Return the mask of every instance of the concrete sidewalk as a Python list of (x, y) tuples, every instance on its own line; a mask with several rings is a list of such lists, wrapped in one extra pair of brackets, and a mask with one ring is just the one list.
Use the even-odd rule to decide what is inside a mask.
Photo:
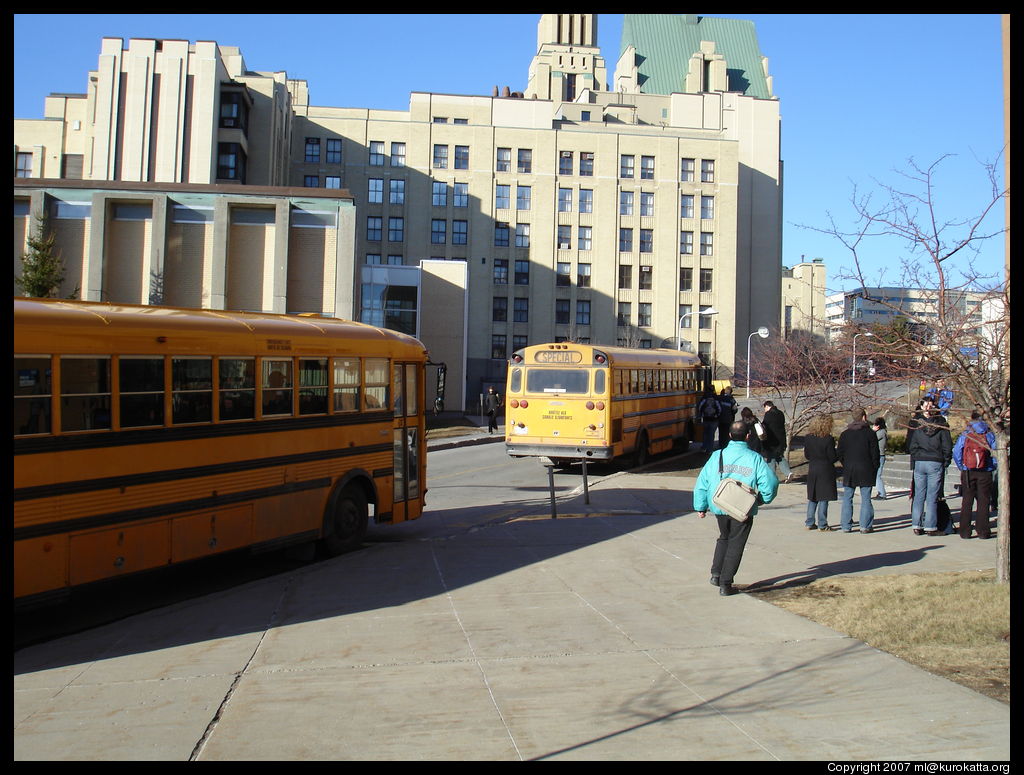
[[(699, 519), (691, 510), (692, 477), (646, 473), (614, 474), (591, 488), (589, 505), (580, 494), (559, 501), (556, 520), (545, 505), (493, 523), (439, 538), (376, 544), (366, 550), (18, 652), (14, 661), (14, 755), (16, 759), (331, 760), (1009, 760), (1010, 708), (747, 594), (724, 598), (707, 582), (717, 523)], [(964, 570), (994, 567), (996, 542), (912, 535), (905, 496), (876, 502), (876, 531), (869, 535), (804, 530), (805, 486), (783, 485), (778, 499), (756, 517), (736, 586), (768, 586), (820, 575)], [(838, 503), (829, 520), (838, 523)]]

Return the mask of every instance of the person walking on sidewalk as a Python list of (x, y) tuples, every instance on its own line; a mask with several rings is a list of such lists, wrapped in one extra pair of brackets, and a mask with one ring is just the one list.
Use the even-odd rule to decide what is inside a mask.
[(843, 467), (843, 480), (844, 488), (841, 513), (841, 528), (844, 533), (852, 533), (853, 499), (856, 490), (860, 488), (861, 500), (859, 518), (860, 533), (873, 533), (874, 510), (871, 501), (871, 488), (875, 484), (879, 462), (878, 439), (868, 426), (865, 409), (856, 409), (852, 414), (852, 421), (840, 436), (837, 448), (837, 456)]
[(996, 442), (994, 434), (984, 420), (982, 412), (975, 410), (967, 427), (959, 436), (953, 448), (952, 459), (961, 473), (961, 493), (962, 497), (959, 524), (960, 537), (968, 540), (971, 536), (972, 518), (977, 536), (982, 539), (990, 538), (990, 522), (989, 518), (994, 470), (996, 466), (994, 451)]
[(931, 410), (919, 423), (915, 430), (908, 450), (914, 462), (913, 477), (914, 494), (911, 515), (911, 524), (915, 534), (939, 535), (938, 526), (937, 501), (942, 496), (945, 470), (951, 462), (953, 445), (947, 422), (936, 410)]
[(872, 423), (871, 428), (875, 433), (878, 440), (879, 456), (879, 464), (876, 476), (875, 488), (876, 492), (874, 499), (878, 499), (883, 500), (887, 498), (886, 488), (883, 479), (883, 471), (886, 460), (887, 433), (886, 422), (884, 418), (879, 416)]
[[(723, 449), (713, 453), (699, 474), (693, 493), (693, 505), (702, 520), (710, 509), (716, 515), (720, 533), (716, 543), (711, 570), (711, 584), (719, 587), (720, 595), (735, 595), (733, 583), (758, 507), (754, 506), (751, 516), (741, 523), (710, 502), (724, 474), (757, 489), (760, 503), (768, 504), (774, 499), (778, 490), (778, 479), (762, 457), (748, 447), (745, 441), (748, 431), (745, 423), (737, 421), (730, 428), (730, 443)], [(724, 472), (719, 474), (719, 458)]]
[(485, 408), (488, 418), (488, 434), (493, 433), (497, 428), (497, 422), (498, 410), (501, 405), (501, 400), (500, 396), (495, 390), (493, 386), (490, 386), (484, 400)]
[[(821, 414), (812, 419), (804, 440), (804, 452), (808, 462), (807, 489), (807, 508), (805, 527), (810, 530), (828, 531), (832, 529), (828, 524), (828, 502), (838, 500), (835, 464), (838, 460), (835, 440), (832, 435), (833, 421), (831, 415)], [(815, 524), (815, 515), (817, 515), (817, 528)]]
[(763, 453), (780, 480), (789, 483), (792, 478), (792, 473), (785, 456), (787, 444), (787, 436), (785, 426), (785, 417), (782, 411), (775, 407), (773, 401), (767, 400), (763, 403), (764, 414), (763, 423), (767, 437), (763, 445)]
[(709, 385), (705, 388), (704, 394), (697, 406), (696, 413), (699, 420), (702, 424), (702, 433), (703, 451), (709, 453), (715, 450), (715, 436), (718, 429), (718, 424), (720, 413), (720, 406), (713, 386)]
[(749, 448), (764, 457), (763, 446), (763, 442), (765, 435), (763, 426), (757, 419), (752, 410), (748, 407), (742, 407), (739, 419), (747, 426), (747, 433), (745, 440)]
[(717, 400), (718, 400), (720, 411), (718, 422), (718, 431), (719, 447), (723, 448), (729, 443), (729, 429), (732, 424), (737, 418), (738, 405), (735, 399), (732, 395), (733, 389), (731, 385), (722, 388)]

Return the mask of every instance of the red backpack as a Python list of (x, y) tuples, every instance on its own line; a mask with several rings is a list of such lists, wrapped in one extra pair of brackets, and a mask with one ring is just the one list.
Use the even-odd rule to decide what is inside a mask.
[(985, 437), (981, 434), (974, 432), (966, 434), (963, 450), (963, 463), (968, 470), (983, 470), (988, 468), (990, 460), (990, 452)]

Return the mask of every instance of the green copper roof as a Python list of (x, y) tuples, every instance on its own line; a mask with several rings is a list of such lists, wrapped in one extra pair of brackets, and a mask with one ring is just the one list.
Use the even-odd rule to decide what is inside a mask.
[(715, 52), (725, 57), (730, 91), (741, 92), (749, 96), (764, 98), (772, 98), (762, 67), (760, 51), (753, 22), (745, 20), (714, 18), (692, 14), (624, 14), (620, 54), (630, 43), (635, 47), (637, 54), (640, 88), (643, 93), (668, 94), (685, 91), (685, 80), (691, 55), (700, 50), (701, 41), (714, 41)]

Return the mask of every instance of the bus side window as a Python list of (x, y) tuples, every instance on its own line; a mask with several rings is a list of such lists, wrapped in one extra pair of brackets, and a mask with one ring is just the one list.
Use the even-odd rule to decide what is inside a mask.
[(255, 358), (230, 358), (220, 357), (218, 366), (219, 380), (219, 417), (221, 421), (255, 419)]
[(326, 414), (328, 406), (327, 391), (328, 382), (327, 359), (323, 358), (299, 360), (299, 415)]
[(172, 358), (172, 423), (177, 424), (209, 422), (212, 420), (212, 358), (208, 357)]
[(365, 358), (364, 363), (364, 390), (365, 406), (366, 410), (383, 409), (388, 408), (388, 387), (390, 379), (390, 372), (387, 359), (377, 358)]
[(291, 360), (265, 358), (262, 362), (262, 412), (264, 416), (273, 415), (290, 415), (292, 411), (292, 364)]
[(51, 381), (52, 375), (50, 358), (46, 356), (25, 357), (15, 356), (14, 361), (14, 384), (13, 389), (14, 435), (51, 433), (51, 404), (52, 390)]
[(111, 382), (110, 378), (111, 360), (109, 356), (91, 357), (64, 356), (60, 359), (61, 375), (61, 431), (98, 430), (109, 430), (111, 426)]
[(333, 363), (334, 382), (333, 395), (334, 412), (349, 412), (360, 411), (360, 392), (361, 370), (359, 358), (334, 358)]

